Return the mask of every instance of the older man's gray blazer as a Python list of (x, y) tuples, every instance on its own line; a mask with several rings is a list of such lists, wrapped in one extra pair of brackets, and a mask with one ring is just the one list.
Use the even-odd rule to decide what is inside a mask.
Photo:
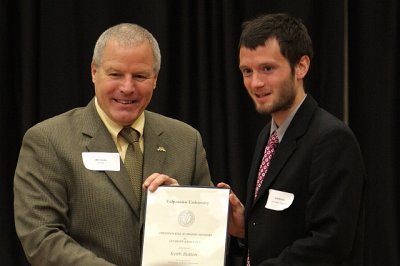
[[(85, 107), (75, 109), (40, 123), (28, 130), (24, 137), (15, 174), (14, 187), (15, 226), (28, 260), (34, 265), (139, 265), (140, 261), (143, 216), (139, 212), (143, 210), (144, 198), (140, 204), (135, 198), (128, 175), (121, 163), (121, 171), (94, 171), (86, 169), (82, 160), (82, 152), (118, 152), (110, 134), (98, 115), (93, 100)], [(210, 185), (210, 175), (205, 152), (199, 132), (185, 123), (145, 110), (144, 143), (144, 165), (143, 174), (144, 178), (155, 172), (166, 174), (176, 179), (183, 185)]]

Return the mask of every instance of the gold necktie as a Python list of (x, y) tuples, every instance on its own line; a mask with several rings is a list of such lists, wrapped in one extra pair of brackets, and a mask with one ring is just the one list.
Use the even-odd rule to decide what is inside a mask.
[(128, 128), (124, 128), (120, 131), (120, 135), (129, 143), (125, 156), (124, 165), (130, 177), (135, 195), (136, 195), (140, 205), (141, 200), (142, 188), (142, 178), (143, 156), (140, 148), (139, 141), (140, 133), (130, 127), (126, 127)]

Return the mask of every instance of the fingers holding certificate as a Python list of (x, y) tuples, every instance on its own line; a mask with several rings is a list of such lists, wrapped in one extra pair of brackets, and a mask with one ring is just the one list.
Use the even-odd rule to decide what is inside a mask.
[(226, 188), (204, 187), (166, 186), (161, 186), (154, 192), (149, 191), (147, 197), (142, 260), (142, 266), (185, 265), (195, 265), (222, 266), (225, 262), (225, 255), (227, 240), (227, 228), (229, 205), (229, 196), (230, 190)]

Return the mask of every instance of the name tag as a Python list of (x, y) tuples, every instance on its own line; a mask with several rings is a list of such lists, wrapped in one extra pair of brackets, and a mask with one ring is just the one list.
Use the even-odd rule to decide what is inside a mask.
[(277, 190), (271, 189), (269, 189), (269, 194), (267, 202), (265, 206), (265, 208), (278, 211), (281, 211), (290, 207), (294, 199), (294, 194)]
[(119, 153), (96, 152), (95, 152), (82, 152), (82, 157), (83, 163), (86, 169), (96, 171), (120, 171), (120, 157)]

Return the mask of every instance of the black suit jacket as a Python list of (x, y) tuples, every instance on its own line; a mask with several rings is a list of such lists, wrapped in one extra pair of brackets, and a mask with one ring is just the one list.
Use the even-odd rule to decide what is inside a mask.
[[(251, 260), (251, 265), (363, 265), (363, 203), (365, 180), (365, 171), (359, 145), (351, 130), (342, 122), (318, 106), (314, 99), (308, 95), (291, 122), (272, 159), (268, 172), (260, 189), (258, 197), (254, 200), (254, 190), (259, 167), (270, 132), (270, 122), (261, 132), (258, 139), (249, 175), (245, 216), (246, 224), (246, 241)], [(281, 211), (265, 208), (270, 189), (286, 192), (294, 194), (294, 202), (286, 209)]]

